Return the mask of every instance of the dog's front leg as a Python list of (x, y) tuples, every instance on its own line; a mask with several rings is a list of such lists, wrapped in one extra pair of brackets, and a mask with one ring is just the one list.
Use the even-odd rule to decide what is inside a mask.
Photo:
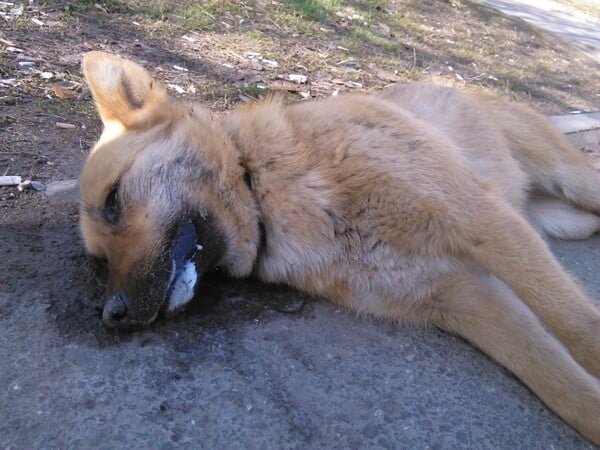
[(482, 271), (478, 273), (464, 273), (448, 279), (439, 286), (437, 292), (429, 301), (434, 324), (445, 330), (459, 334), (510, 370), (535, 392), (538, 397), (564, 420), (593, 442), (600, 445), (600, 382), (584, 370), (552, 335), (545, 330), (537, 316), (500, 280)]

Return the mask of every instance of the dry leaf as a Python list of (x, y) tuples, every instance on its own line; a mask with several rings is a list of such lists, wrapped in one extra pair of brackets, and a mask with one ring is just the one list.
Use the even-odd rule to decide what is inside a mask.
[(363, 87), (362, 83), (357, 82), (353, 81), (349, 81), (345, 83), (345, 86), (352, 88), (361, 88)]
[(391, 31), (390, 27), (386, 24), (382, 23), (378, 23), (379, 26), (383, 32), (387, 35), (388, 35), (392, 32)]
[(308, 88), (292, 81), (282, 80), (278, 80), (270, 83), (268, 88), (273, 91), (278, 91), (299, 92), (304, 91)]
[(174, 84), (168, 84), (167, 86), (172, 89), (176, 91), (178, 94), (182, 94), (185, 93), (185, 89), (182, 86)]
[(55, 83), (52, 86), (52, 90), (55, 95), (59, 98), (64, 99), (71, 99), (77, 97), (78, 93), (77, 90), (81, 86), (77, 83), (66, 81)]
[(276, 61), (268, 59), (262, 58), (261, 60), (263, 64), (264, 64), (270, 67), (274, 67), (274, 68), (279, 66), (279, 63)]
[(273, 91), (290, 91), (295, 92), (300, 90), (300, 87), (295, 83), (287, 81), (281, 80), (279, 81), (275, 81), (270, 83), (269, 85), (269, 89)]
[(0, 79), (0, 85), (14, 87), (19, 85), (21, 83), (15, 78), (9, 78), (7, 79)]

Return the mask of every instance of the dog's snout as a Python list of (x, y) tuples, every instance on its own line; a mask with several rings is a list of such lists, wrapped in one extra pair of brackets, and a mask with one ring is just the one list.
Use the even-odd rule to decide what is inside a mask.
[(127, 315), (127, 295), (122, 291), (116, 291), (108, 300), (104, 308), (103, 315), (103, 320), (106, 325), (111, 326), (117, 326), (124, 320)]

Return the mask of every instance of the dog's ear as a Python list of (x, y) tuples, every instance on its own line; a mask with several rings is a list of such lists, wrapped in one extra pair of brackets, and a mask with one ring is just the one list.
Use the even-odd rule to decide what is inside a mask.
[(83, 59), (83, 71), (89, 85), (103, 123), (108, 128), (116, 126), (127, 129), (137, 129), (150, 127), (159, 121), (165, 114), (168, 108), (169, 100), (166, 90), (152, 79), (150, 75), (140, 66), (130, 61), (114, 55), (102, 52), (88, 52)]

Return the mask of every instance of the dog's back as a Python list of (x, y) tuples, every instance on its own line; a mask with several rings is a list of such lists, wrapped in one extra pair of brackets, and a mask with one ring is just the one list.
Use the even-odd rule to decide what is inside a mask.
[(498, 98), (469, 94), (446, 87), (422, 83), (395, 86), (379, 94), (380, 98), (390, 101), (409, 111), (417, 118), (438, 129), (444, 137), (457, 146), (470, 162), (475, 173), (491, 184), (498, 194), (505, 198), (512, 206), (525, 215), (538, 230), (551, 236), (564, 239), (582, 239), (588, 237), (600, 228), (600, 220), (596, 214), (600, 203), (600, 191), (591, 161), (583, 154), (572, 147), (564, 135), (559, 132), (548, 119), (523, 105)]

